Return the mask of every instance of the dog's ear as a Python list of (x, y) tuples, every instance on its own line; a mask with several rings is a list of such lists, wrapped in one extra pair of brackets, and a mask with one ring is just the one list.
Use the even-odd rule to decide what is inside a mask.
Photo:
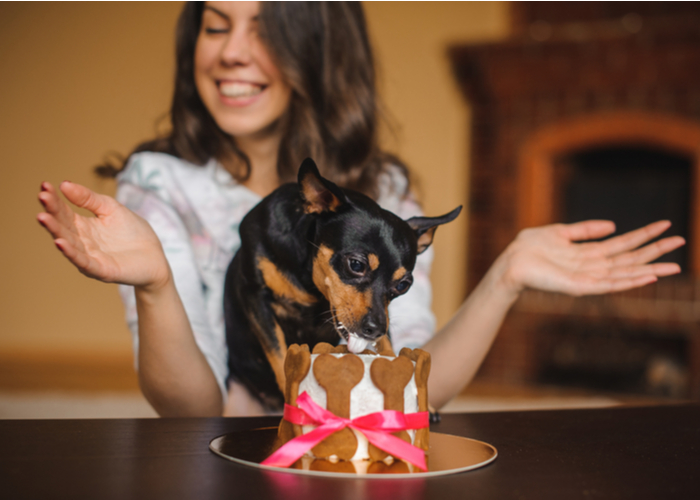
[(417, 237), (417, 253), (419, 254), (425, 251), (432, 243), (436, 229), (440, 225), (453, 221), (461, 212), (462, 206), (460, 206), (451, 212), (442, 216), (434, 217), (415, 217), (405, 220), (415, 232)]
[(321, 176), (315, 163), (311, 158), (306, 158), (302, 163), (298, 173), (298, 181), (301, 195), (304, 201), (304, 209), (305, 213), (320, 213), (328, 211), (336, 211), (338, 207), (347, 202), (347, 198), (339, 187)]

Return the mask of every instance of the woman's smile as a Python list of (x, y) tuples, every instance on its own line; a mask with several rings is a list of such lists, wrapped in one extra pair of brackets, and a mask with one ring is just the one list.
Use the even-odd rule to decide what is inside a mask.
[(248, 82), (230, 81), (218, 81), (219, 90), (223, 97), (235, 99), (255, 97), (265, 90), (265, 86), (263, 85)]
[(203, 103), (219, 127), (231, 136), (240, 138), (268, 133), (288, 108), (291, 97), (291, 88), (283, 78), (259, 33), (258, 18), (260, 6), (258, 2), (217, 2), (205, 5), (195, 52), (194, 73), (196, 86)]

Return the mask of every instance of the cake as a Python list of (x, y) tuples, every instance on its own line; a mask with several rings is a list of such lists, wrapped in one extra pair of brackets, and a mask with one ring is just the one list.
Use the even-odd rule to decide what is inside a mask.
[[(303, 394), (301, 401), (311, 401), (339, 418), (351, 419), (388, 410), (400, 411), (409, 418), (421, 418), (422, 428), (401, 430), (392, 434), (426, 452), (429, 444), (427, 380), (430, 369), (430, 355), (423, 350), (403, 348), (397, 357), (388, 347), (378, 353), (366, 350), (359, 354), (351, 354), (345, 345), (335, 347), (321, 342), (310, 352), (307, 345), (290, 345), (285, 361), (286, 388), (284, 396), (288, 411), (299, 413), (297, 399)], [(316, 470), (348, 470), (363, 471), (401, 472), (412, 467), (369, 442), (363, 431), (347, 427), (329, 435), (305, 453), (292, 467)], [(290, 422), (286, 412), (278, 430), (277, 448), (314, 430), (318, 425), (302, 425)]]

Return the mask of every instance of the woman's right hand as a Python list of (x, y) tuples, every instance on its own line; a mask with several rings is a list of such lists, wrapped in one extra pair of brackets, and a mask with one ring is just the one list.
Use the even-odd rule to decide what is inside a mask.
[(92, 212), (96, 217), (85, 217), (76, 213), (63, 201), (54, 187), (48, 182), (43, 182), (38, 197), (46, 211), (37, 215), (37, 219), (53, 237), (56, 245), (66, 258), (71, 262), (85, 275), (105, 282), (126, 284), (155, 290), (163, 286), (170, 278), (170, 269), (158, 238), (149, 224), (143, 219), (109, 196), (98, 194), (81, 185), (65, 181), (60, 186), (60, 190), (71, 203)]

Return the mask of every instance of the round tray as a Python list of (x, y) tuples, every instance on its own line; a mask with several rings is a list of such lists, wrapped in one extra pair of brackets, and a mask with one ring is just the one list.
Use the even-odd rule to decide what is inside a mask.
[(452, 474), (475, 469), (487, 465), (496, 459), (497, 451), (492, 445), (476, 440), (445, 434), (431, 432), (429, 452), (426, 456), (428, 471), (422, 471), (399, 460), (388, 466), (383, 462), (342, 462), (332, 463), (326, 460), (316, 460), (306, 457), (302, 458), (289, 468), (283, 468), (260, 465), (273, 452), (278, 427), (271, 427), (230, 433), (214, 438), (208, 446), (212, 452), (226, 459), (249, 466), (269, 470), (299, 474), (328, 477), (396, 478), (423, 477)]

